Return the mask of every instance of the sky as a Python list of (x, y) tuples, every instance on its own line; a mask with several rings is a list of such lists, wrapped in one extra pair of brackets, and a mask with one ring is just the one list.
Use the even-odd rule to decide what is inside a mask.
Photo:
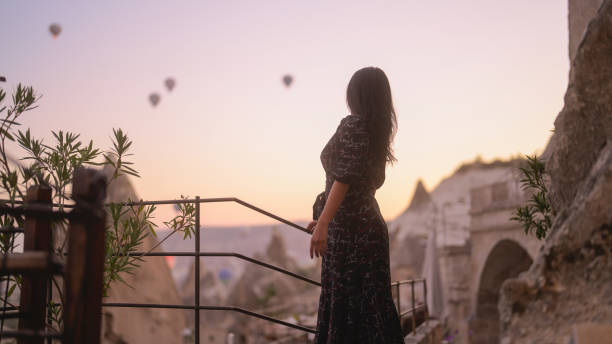
[[(516, 1), (455, 0), (439, 1), (146, 1), (4, 1), (0, 2), (0, 74), (8, 79), (0, 86), (10, 92), (19, 83), (33, 86), (41, 96), (39, 107), (23, 116), (22, 126), (50, 143), (52, 130), (71, 130), (102, 148), (110, 148), (113, 128), (122, 128), (133, 141), (132, 160), (142, 177), (132, 180), (141, 199), (175, 199), (182, 195), (206, 197), (236, 197), (291, 220), (309, 220), (315, 196), (324, 189), (324, 173), (319, 160), (320, 152), (348, 111), (345, 102), (345, 88), (353, 72), (368, 65), (383, 68), (390, 81), (400, 126), (393, 145), (399, 162), (387, 168), (387, 180), (376, 196), (385, 218), (392, 219), (406, 208), (419, 177), (430, 190), (461, 163), (481, 156), (485, 161), (542, 151), (549, 139), (556, 115), (561, 110), (569, 72), (566, 0)], [(203, 205), (202, 224), (229, 225), (269, 223), (270, 219), (234, 204)], [(47, 29), (51, 23), (59, 23), (64, 31), (54, 40)], [(171, 75), (178, 83), (172, 92), (165, 91), (163, 80)], [(147, 101), (150, 92), (159, 92), (162, 100), (155, 108)], [(294, 76), (294, 83), (287, 89), (280, 79), (288, 73)], [(159, 220), (172, 215), (172, 208), (160, 209)]]

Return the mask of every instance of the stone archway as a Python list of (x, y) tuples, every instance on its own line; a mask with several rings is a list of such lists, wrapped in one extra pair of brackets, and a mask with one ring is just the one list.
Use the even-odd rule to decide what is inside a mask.
[(471, 322), (471, 343), (476, 344), (485, 343), (487, 344), (499, 342), (499, 313), (497, 308), (499, 297), (499, 293), (502, 283), (507, 279), (517, 277), (521, 272), (525, 271), (529, 268), (533, 261), (527, 251), (519, 244), (515, 240), (504, 239), (497, 243), (490, 252), (487, 258), (480, 277), (480, 281), (477, 294), (475, 318)]

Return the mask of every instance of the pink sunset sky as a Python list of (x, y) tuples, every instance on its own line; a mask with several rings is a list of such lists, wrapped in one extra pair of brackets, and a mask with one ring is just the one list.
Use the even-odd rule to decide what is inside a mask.
[[(172, 199), (184, 195), (206, 197), (235, 196), (291, 220), (309, 220), (314, 196), (324, 188), (324, 173), (318, 158), (321, 150), (347, 112), (344, 96), (346, 86), (354, 70), (370, 65), (382, 68), (390, 79), (400, 127), (394, 145), (399, 162), (387, 168), (387, 182), (376, 194), (384, 216), (391, 220), (407, 206), (416, 181), (421, 177), (430, 190), (461, 163), (480, 155), (486, 160), (541, 151), (547, 142), (556, 116), (562, 106), (569, 68), (566, 0), (514, 1), (163, 1), (3, 1), (0, 5), (0, 74), (8, 79), (0, 86), (10, 92), (20, 82), (34, 87), (42, 96), (38, 108), (22, 118), (22, 125), (30, 128), (35, 136), (49, 138), (51, 129), (72, 130), (103, 148), (110, 147), (112, 128), (123, 128), (134, 142), (132, 160), (143, 177), (132, 180), (142, 199)], [(202, 224), (229, 225), (270, 222), (267, 218), (232, 204), (203, 206)], [(64, 28), (58, 39), (52, 39), (47, 27), (56, 21)], [(162, 81), (170, 75), (178, 81), (173, 93), (166, 92)], [(147, 98), (151, 91), (162, 95), (159, 105), (153, 109)], [(294, 75), (294, 85), (286, 89), (280, 80), (285, 73)], [(173, 211), (167, 208), (159, 214), (162, 219)]]

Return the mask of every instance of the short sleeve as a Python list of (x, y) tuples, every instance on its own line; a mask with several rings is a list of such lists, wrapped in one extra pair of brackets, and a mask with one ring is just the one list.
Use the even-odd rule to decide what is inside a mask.
[(334, 158), (332, 164), (331, 173), (334, 177), (334, 179), (342, 183), (354, 185), (360, 183), (366, 176), (367, 159), (369, 150), (370, 139), (365, 120), (355, 115), (349, 115), (343, 119), (338, 129)]

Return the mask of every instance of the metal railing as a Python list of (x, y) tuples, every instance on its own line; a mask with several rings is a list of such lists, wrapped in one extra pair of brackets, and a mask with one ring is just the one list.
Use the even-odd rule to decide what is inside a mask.
[(195, 301), (193, 305), (160, 304), (126, 303), (102, 303), (103, 307), (151, 308), (178, 309), (193, 310), (195, 319), (194, 326), (194, 341), (199, 344), (200, 332), (199, 310), (220, 310), (237, 312), (269, 321), (289, 327), (311, 333), (316, 333), (315, 329), (291, 323), (262, 314), (238, 307), (232, 306), (214, 306), (200, 305), (200, 257), (233, 257), (241, 259), (301, 280), (319, 287), (319, 282), (313, 280), (287, 270), (241, 254), (232, 252), (200, 252), (200, 232), (201, 228), (200, 209), (200, 203), (211, 203), (234, 202), (283, 223), (309, 234), (305, 228), (235, 197), (215, 198), (201, 198), (197, 196), (192, 199), (125, 202), (120, 204), (126, 206), (159, 205), (195, 204), (194, 252), (135, 252), (130, 255), (140, 257), (155, 256), (194, 257), (195, 286), (194, 293)]
[[(194, 334), (195, 344), (200, 342), (200, 310), (216, 310), (237, 312), (310, 333), (316, 333), (316, 329), (288, 322), (235, 306), (212, 306), (200, 304), (200, 257), (234, 257), (281, 273), (319, 287), (321, 283), (274, 265), (235, 252), (201, 252), (200, 243), (201, 220), (200, 215), (200, 203), (212, 203), (233, 202), (257, 212), (310, 235), (307, 229), (301, 226), (251, 204), (234, 197), (214, 198), (201, 198), (197, 196), (192, 199), (168, 200), (129, 202), (123, 202), (117, 203), (126, 206), (195, 204), (194, 252), (132, 252), (130, 256), (147, 257), (194, 257), (195, 283), (194, 287), (195, 301), (193, 305), (116, 302), (102, 302), (102, 307), (146, 308), (163, 309), (173, 309), (192, 310), (194, 314)], [(418, 280), (405, 280), (392, 282), (390, 288), (396, 287), (397, 312), (400, 318), (412, 313), (412, 330), (416, 330), (416, 311), (422, 308), (425, 309), (427, 319), (427, 309), (426, 304), (417, 305), (415, 299), (415, 284), (422, 283), (426, 301), (427, 289), (425, 279)], [(411, 286), (412, 302), (412, 307), (402, 312), (400, 302), (400, 286), (409, 284)], [(177, 231), (173, 231), (159, 242), (157, 246), (167, 239)], [(22, 233), (16, 229), (0, 229), (0, 231), (9, 230), (15, 233)], [(61, 207), (69, 209), (73, 206), (68, 204)]]
[[(391, 283), (391, 288), (396, 287), (396, 297), (397, 311), (400, 319), (408, 314), (412, 314), (412, 324), (411, 329), (413, 334), (416, 334), (417, 320), (417, 312), (419, 309), (423, 309), (425, 313), (424, 319), (428, 325), (428, 319), (429, 317), (427, 305), (427, 284), (425, 279), (415, 279), (413, 280), (407, 280), (395, 281)], [(411, 308), (408, 309), (402, 312), (401, 310), (400, 295), (400, 285), (406, 285), (409, 284), (411, 289)], [(423, 298), (424, 302), (419, 305), (416, 303), (415, 290), (415, 285), (420, 283), (423, 287)]]

